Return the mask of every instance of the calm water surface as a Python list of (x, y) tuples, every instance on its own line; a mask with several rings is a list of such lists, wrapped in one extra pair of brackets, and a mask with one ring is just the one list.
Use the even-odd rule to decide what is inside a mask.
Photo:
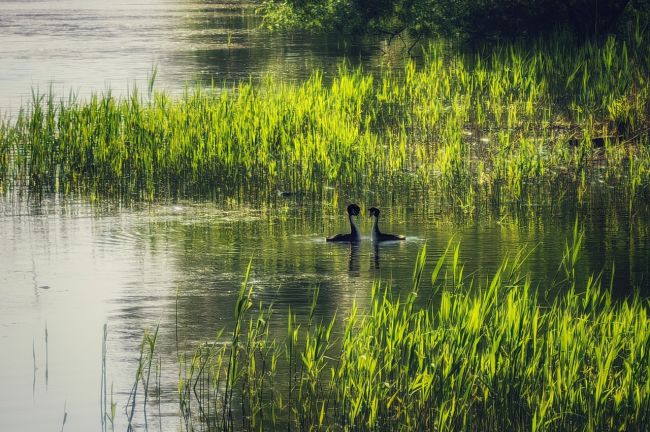
[[(118, 406), (116, 430), (125, 430), (124, 409), (133, 380), (143, 333), (161, 325), (158, 351), (163, 361), (161, 415), (150, 424), (150, 430), (179, 430), (175, 332), (183, 352), (214, 336), (218, 329), (231, 325), (236, 294), (251, 256), (255, 300), (275, 306), (274, 327), (283, 331), (288, 308), (304, 318), (315, 290), (320, 289), (318, 313), (322, 316), (344, 315), (354, 302), (364, 307), (374, 279), (392, 280), (397, 290), (408, 290), (415, 256), (426, 242), (430, 269), (452, 238), (460, 242), (467, 275), (481, 281), (490, 276), (504, 256), (524, 249), (532, 251), (525, 267), (536, 275), (534, 285), (544, 290), (556, 276), (565, 241), (569, 238), (577, 215), (586, 229), (585, 252), (579, 264), (580, 278), (616, 263), (615, 282), (617, 296), (629, 295), (635, 287), (650, 295), (650, 246), (647, 208), (630, 210), (624, 203), (590, 202), (579, 209), (572, 204), (526, 209), (523, 215), (484, 215), (465, 222), (449, 215), (449, 209), (421, 202), (417, 195), (394, 200), (370, 200), (367, 195), (341, 197), (381, 207), (384, 230), (407, 234), (408, 241), (374, 248), (367, 237), (357, 248), (325, 243), (324, 236), (347, 230), (343, 209), (347, 202), (337, 206), (288, 198), (269, 204), (233, 205), (193, 202), (147, 205), (91, 204), (87, 201), (46, 197), (40, 201), (0, 197), (0, 383), (0, 431), (35, 431), (59, 429), (67, 412), (65, 430), (83, 431), (99, 429), (102, 326), (108, 324), (108, 382)], [(135, 83), (144, 86), (154, 64), (158, 69), (157, 86), (180, 92), (187, 81), (229, 82), (272, 74), (286, 80), (304, 79), (315, 66), (331, 72), (344, 56), (372, 67), (379, 61), (376, 47), (344, 47), (333, 41), (299, 35), (271, 35), (255, 32), (260, 19), (239, 4), (154, 0), (105, 2), (100, 0), (0, 1), (0, 110), (11, 113), (30, 97), (32, 87), (66, 96), (70, 90), (82, 95), (109, 87), (120, 94)], [(365, 215), (360, 222), (364, 234), (369, 232), (370, 221)]]
[(182, 0), (0, 0), (0, 112), (16, 112), (24, 102), (32, 99), (32, 88), (46, 94), (51, 87), (54, 94), (67, 98), (70, 90), (81, 97), (110, 88), (115, 94), (123, 94), (135, 84), (145, 90), (153, 67), (157, 68), (156, 85), (173, 92), (179, 92), (189, 83), (200, 82), (230, 85), (240, 80), (259, 79), (268, 75), (287, 81), (307, 78), (314, 68), (333, 72), (345, 57), (354, 64), (362, 62), (370, 67), (378, 61), (377, 45), (350, 46), (331, 39), (296, 33), (290, 35), (257, 31), (261, 23), (253, 7), (245, 2), (217, 2)]

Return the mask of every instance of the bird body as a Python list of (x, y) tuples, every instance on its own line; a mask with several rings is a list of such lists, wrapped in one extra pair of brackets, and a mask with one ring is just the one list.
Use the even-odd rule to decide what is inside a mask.
[(326, 238), (326, 241), (331, 242), (357, 242), (361, 240), (361, 236), (359, 230), (354, 221), (353, 216), (358, 216), (360, 212), (360, 207), (356, 204), (350, 204), (347, 208), (348, 217), (351, 229), (351, 232), (347, 234), (338, 234), (334, 236)]
[(396, 241), (405, 240), (406, 238), (405, 236), (392, 234), (382, 233), (378, 226), (378, 221), (380, 212), (378, 208), (372, 207), (368, 211), (373, 219), (373, 226), (371, 236), (372, 240), (377, 242), (386, 241)]

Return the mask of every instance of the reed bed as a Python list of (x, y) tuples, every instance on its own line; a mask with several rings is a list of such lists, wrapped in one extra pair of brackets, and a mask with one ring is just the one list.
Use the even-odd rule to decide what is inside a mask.
[(460, 205), (471, 209), (480, 198), (519, 200), (529, 188), (542, 185), (544, 190), (577, 190), (579, 200), (594, 183), (614, 184), (632, 201), (647, 192), (650, 178), (649, 138), (650, 118), (650, 38), (639, 26), (629, 37), (576, 46), (568, 37), (558, 36), (550, 41), (498, 46), (481, 53), (464, 53), (440, 43), (430, 44), (421, 62), (406, 59), (402, 67), (372, 74), (343, 66), (328, 83), (318, 71), (303, 84), (289, 84), (270, 79), (255, 83), (246, 81), (230, 88), (189, 88), (178, 99), (152, 86), (144, 94), (134, 88), (127, 97), (114, 97), (109, 91), (83, 100), (35, 94), (32, 102), (15, 117), (0, 122), (0, 183), (3, 189), (66, 192), (81, 190), (145, 199), (175, 195), (205, 195), (234, 196), (244, 186), (266, 197), (280, 190), (322, 193), (323, 187), (348, 188), (388, 187), (405, 183), (428, 187), (449, 195)]
[[(246, 277), (239, 294), (232, 331), (198, 347), (192, 357), (179, 362), (179, 385), (180, 413), (187, 430), (493, 430), (580, 430), (589, 431), (612, 430), (643, 431), (650, 421), (650, 302), (637, 296), (614, 300), (597, 276), (578, 283), (574, 269), (580, 257), (581, 234), (576, 230), (573, 241), (568, 243), (557, 274), (557, 295), (550, 299), (542, 296), (532, 284), (533, 275), (522, 273), (523, 254), (505, 260), (492, 278), (480, 281), (464, 276), (458, 247), (449, 247), (425, 277), (425, 247), (416, 262), (410, 294), (396, 296), (388, 285), (376, 282), (368, 308), (353, 307), (345, 317), (323, 322), (317, 318), (315, 299), (306, 322), (299, 323), (290, 311), (284, 336), (269, 327), (272, 308), (254, 308), (251, 300), (252, 288)], [(137, 378), (147, 381), (152, 362), (144, 358)], [(154, 349), (148, 336), (143, 343), (154, 357)]]

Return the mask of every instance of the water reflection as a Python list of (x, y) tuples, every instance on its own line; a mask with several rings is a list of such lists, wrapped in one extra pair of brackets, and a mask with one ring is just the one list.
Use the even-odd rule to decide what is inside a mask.
[(359, 242), (349, 242), (349, 271), (350, 275), (358, 277), (360, 275), (361, 269), (359, 259), (360, 247)]
[(379, 242), (373, 242), (373, 261), (374, 269), (380, 269), (380, 246)]

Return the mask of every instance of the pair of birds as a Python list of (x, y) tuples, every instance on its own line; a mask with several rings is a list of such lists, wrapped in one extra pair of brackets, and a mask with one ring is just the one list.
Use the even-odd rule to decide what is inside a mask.
[[(350, 204), (347, 209), (351, 231), (349, 234), (339, 234), (325, 239), (329, 242), (356, 242), (361, 240), (361, 235), (352, 217), (360, 215), (360, 207), (356, 204)], [(399, 235), (382, 233), (378, 226), (378, 222), (380, 210), (372, 206), (368, 211), (373, 219), (373, 226), (371, 235), (372, 241), (388, 241), (405, 240), (406, 237)]]

